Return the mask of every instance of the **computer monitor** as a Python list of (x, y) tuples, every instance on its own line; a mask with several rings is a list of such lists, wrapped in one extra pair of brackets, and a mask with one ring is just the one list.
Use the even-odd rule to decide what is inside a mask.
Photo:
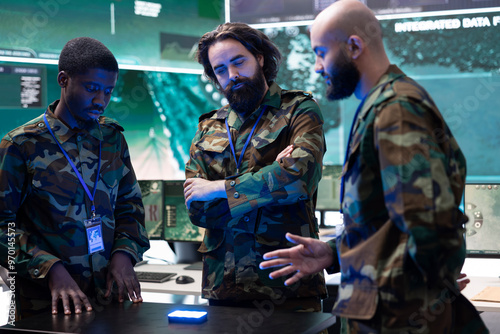
[(170, 244), (176, 254), (178, 263), (193, 263), (201, 260), (201, 256), (197, 251), (200, 244), (203, 239), (204, 229), (196, 226), (191, 223), (185, 203), (183, 186), (184, 180), (140, 180), (139, 182), (141, 189), (146, 216), (145, 223), (147, 232), (150, 239), (166, 240)]
[(465, 187), (464, 200), (464, 210), (469, 219), (466, 225), (466, 248), (468, 257), (495, 257), (500, 258), (500, 183), (467, 183)]
[(164, 181), (164, 194), (165, 216), (165, 239), (168, 241), (180, 241), (201, 242), (204, 234), (204, 229), (197, 227), (191, 223), (185, 203), (183, 183), (184, 185), (184, 180), (171, 180), (167, 181)]
[(150, 239), (160, 239), (172, 242), (177, 241), (200, 242), (203, 240), (204, 229), (196, 226), (191, 223), (185, 203), (183, 187), (184, 180), (139, 180), (145, 211), (145, 223), (147, 232)]
[(164, 186), (162, 180), (138, 180), (141, 191), (145, 213), (145, 226), (150, 240), (162, 240), (165, 238), (164, 209)]
[(184, 185), (184, 180), (172, 180), (168, 181), (164, 181), (165, 193), (164, 200), (165, 198), (165, 239), (173, 244), (174, 251), (177, 257), (177, 263), (192, 263), (201, 261), (201, 255), (197, 250), (200, 244), (203, 239), (204, 229), (196, 226), (191, 223), (185, 203), (183, 183)]
[(322, 177), (318, 185), (318, 196), (316, 206), (316, 210), (325, 210), (336, 211), (340, 210), (340, 178), (342, 171), (342, 165), (327, 165), (323, 166), (323, 170)]
[[(341, 181), (340, 178), (342, 171), (342, 165), (324, 165), (323, 170), (322, 177), (318, 185), (317, 199), (316, 206), (316, 210), (320, 212), (320, 227), (335, 226), (338, 220), (336, 215), (340, 209), (340, 185)], [(334, 217), (330, 217), (332, 213)]]

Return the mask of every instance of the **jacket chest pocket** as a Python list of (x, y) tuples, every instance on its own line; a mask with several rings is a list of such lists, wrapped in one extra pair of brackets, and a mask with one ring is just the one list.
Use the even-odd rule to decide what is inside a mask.
[[(229, 139), (220, 135), (204, 135), (199, 141), (195, 143), (195, 145), (201, 153), (201, 157), (197, 158), (197, 160), (203, 160), (207, 165), (210, 170), (215, 173), (220, 175), (224, 175), (225, 171), (233, 168), (230, 165), (232, 160), (230, 151), (229, 146)], [(236, 165), (234, 162), (234, 170)]]
[(276, 156), (290, 144), (289, 139), (287, 137), (289, 127), (285, 119), (283, 118), (272, 124), (271, 128), (263, 126), (252, 138), (251, 143), (249, 146), (251, 152), (250, 156), (253, 158), (252, 164), (262, 167), (271, 163), (276, 159)]
[(100, 178), (103, 182), (98, 189), (103, 192), (100, 194), (96, 194), (96, 202), (98, 199), (100, 203), (109, 203), (109, 208), (114, 208), (115, 206), (118, 194), (120, 180), (127, 174), (130, 172), (129, 168), (124, 164), (121, 158), (117, 157), (100, 172)]
[[(50, 217), (65, 217), (76, 215), (68, 212), (69, 210), (78, 211), (75, 206), (85, 206), (85, 199), (83, 196), (83, 189), (76, 176), (72, 176), (67, 172), (48, 168), (46, 169), (35, 169), (32, 177), (31, 186), (31, 191), (34, 196), (27, 196), (25, 205), (29, 207), (37, 206)], [(51, 221), (51, 219), (45, 219), (44, 222), (47, 226), (48, 230), (58, 226), (64, 221)], [(35, 214), (36, 210), (28, 210), (27, 215)], [(36, 198), (36, 201), (30, 202)], [(33, 219), (39, 219), (38, 217)]]

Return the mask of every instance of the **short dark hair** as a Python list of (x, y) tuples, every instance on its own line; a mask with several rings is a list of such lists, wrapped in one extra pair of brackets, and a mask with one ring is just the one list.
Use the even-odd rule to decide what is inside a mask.
[(59, 72), (64, 71), (70, 76), (76, 74), (83, 74), (92, 69), (101, 69), (112, 72), (117, 72), (119, 71), (117, 62), (114, 56), (108, 48), (101, 42), (95, 39), (87, 37), (79, 37), (68, 41), (61, 51), (58, 64), (58, 68)]
[(198, 49), (196, 55), (197, 60), (204, 68), (205, 75), (218, 87), (220, 87), (208, 58), (208, 51), (210, 47), (217, 42), (227, 39), (233, 39), (238, 41), (250, 52), (256, 57), (261, 54), (264, 58), (263, 72), (267, 83), (269, 84), (276, 78), (281, 60), (281, 53), (274, 43), (262, 32), (243, 23), (225, 23), (220, 25), (214, 30), (203, 35), (198, 44)]

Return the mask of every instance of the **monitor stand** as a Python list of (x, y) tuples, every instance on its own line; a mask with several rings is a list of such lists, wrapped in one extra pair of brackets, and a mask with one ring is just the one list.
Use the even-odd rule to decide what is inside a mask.
[(181, 263), (190, 264), (202, 261), (201, 253), (197, 251), (200, 245), (200, 242), (183, 242), (177, 241), (173, 242), (174, 246), (174, 251), (177, 256), (177, 264)]

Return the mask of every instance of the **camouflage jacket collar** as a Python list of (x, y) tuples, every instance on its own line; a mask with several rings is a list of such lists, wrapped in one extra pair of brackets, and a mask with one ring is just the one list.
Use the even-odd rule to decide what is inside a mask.
[[(282, 88), (273, 81), (270, 86), (263, 99), (263, 101), (259, 107), (253, 114), (258, 114), (263, 106), (269, 106), (273, 108), (279, 108), (281, 104), (281, 100)], [(214, 114), (212, 118), (219, 119), (225, 119), (232, 113), (237, 113), (232, 109), (231, 109), (229, 105), (226, 105), (220, 109)]]
[(282, 90), (280, 86), (274, 82), (272, 82), (263, 100), (262, 105), (266, 105), (271, 107), (274, 108), (279, 108), (281, 104), (281, 100)]
[[(72, 136), (82, 134), (71, 129), (65, 124), (60, 120), (55, 117), (54, 112), (56, 107), (60, 100), (56, 100), (56, 101), (49, 105), (46, 112), (47, 116), (47, 120), (53, 132), (56, 137), (62, 143), (67, 142)], [(97, 124), (94, 124), (90, 130), (86, 130), (85, 133), (87, 133), (98, 140), (102, 141), (103, 137), (101, 132)]]
[(387, 89), (387, 85), (392, 85), (393, 82), (402, 77), (407, 76), (395, 65), (390, 65), (386, 71), (381, 77), (375, 86), (372, 88), (363, 102), (362, 108), (359, 114), (359, 119), (364, 119), (371, 108), (378, 105), (389, 98), (395, 95), (395, 92), (391, 89)]

